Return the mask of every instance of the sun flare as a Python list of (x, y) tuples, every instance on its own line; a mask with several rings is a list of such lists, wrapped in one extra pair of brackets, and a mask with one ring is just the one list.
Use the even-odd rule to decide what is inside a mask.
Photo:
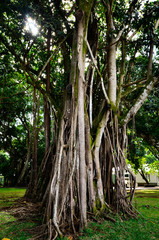
[(25, 31), (29, 32), (34, 36), (36, 36), (39, 32), (39, 27), (35, 20), (33, 18), (29, 17), (27, 17), (24, 29), (25, 29)]

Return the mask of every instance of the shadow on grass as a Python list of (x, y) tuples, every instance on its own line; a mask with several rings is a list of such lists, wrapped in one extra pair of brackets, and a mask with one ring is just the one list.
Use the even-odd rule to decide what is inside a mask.
[(28, 234), (28, 229), (30, 229), (36, 226), (37, 225), (33, 222), (21, 221), (18, 220), (10, 214), (6, 212), (0, 212), (0, 239), (7, 238), (13, 240), (26, 240), (32, 237), (32, 235), (30, 234)]

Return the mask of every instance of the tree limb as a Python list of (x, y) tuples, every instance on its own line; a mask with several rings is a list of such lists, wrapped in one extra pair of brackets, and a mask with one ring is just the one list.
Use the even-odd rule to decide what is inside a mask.
[(94, 65), (100, 78), (101, 82), (101, 84), (103, 92), (104, 95), (107, 103), (108, 103), (109, 105), (110, 101), (107, 94), (105, 89), (104, 82), (103, 78), (97, 66), (92, 52), (89, 44), (87, 40), (87, 45), (91, 58)]
[(123, 122), (123, 125), (126, 125), (131, 119), (133, 115), (135, 115), (140, 108), (143, 104), (146, 99), (154, 87), (155, 85), (159, 80), (159, 78), (155, 77), (147, 84), (147, 85), (140, 96), (139, 97), (134, 105), (134, 107), (133, 105), (127, 114)]

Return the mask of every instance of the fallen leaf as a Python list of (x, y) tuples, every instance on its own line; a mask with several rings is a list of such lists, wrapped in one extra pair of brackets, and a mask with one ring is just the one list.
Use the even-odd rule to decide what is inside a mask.
[(68, 236), (67, 238), (68, 240), (72, 240), (74, 238), (72, 236)]

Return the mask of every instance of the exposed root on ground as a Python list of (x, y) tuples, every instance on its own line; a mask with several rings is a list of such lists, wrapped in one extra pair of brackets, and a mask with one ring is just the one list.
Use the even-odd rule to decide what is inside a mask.
[(35, 203), (27, 202), (26, 201), (21, 199), (22, 200), (18, 200), (16, 207), (13, 207), (13, 206), (7, 209), (7, 213), (8, 212), (19, 220), (25, 220), (23, 221), (28, 220), (26, 221), (30, 220), (33, 221), (37, 219), (38, 222), (38, 217), (40, 217), (41, 216), (40, 211), (40, 204)]

